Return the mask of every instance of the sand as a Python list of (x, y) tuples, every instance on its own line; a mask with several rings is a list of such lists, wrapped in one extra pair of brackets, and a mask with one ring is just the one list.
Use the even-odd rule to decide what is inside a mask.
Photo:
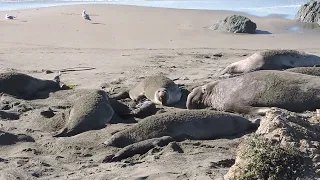
[[(296, 49), (320, 55), (320, 29), (312, 29), (293, 20), (287, 20), (276, 17), (261, 17), (249, 16), (258, 26), (258, 33), (253, 35), (242, 35), (213, 31), (209, 29), (212, 24), (235, 12), (221, 11), (183, 10), (113, 5), (73, 5), (66, 6), (4, 12), (0, 12), (0, 18), (8, 13), (18, 17), (14, 20), (0, 19), (0, 72), (14, 70), (40, 78), (52, 79), (59, 70), (80, 67), (93, 67), (93, 70), (62, 72), (61, 80), (67, 84), (76, 86), (76, 91), (89, 88), (98, 88), (103, 83), (109, 83), (107, 89), (132, 86), (148, 75), (161, 72), (171, 78), (178, 78), (176, 83), (189, 85), (204, 84), (213, 80), (214, 74), (228, 65), (260, 50), (271, 49)], [(105, 147), (101, 144), (115, 132), (133, 124), (112, 124), (103, 129), (85, 132), (71, 138), (51, 138), (52, 133), (59, 128), (64, 122), (45, 119), (40, 116), (40, 111), (52, 106), (57, 112), (54, 118), (59, 119), (65, 110), (56, 108), (60, 105), (69, 108), (77, 97), (72, 90), (53, 94), (51, 98), (23, 102), (35, 108), (23, 114), (19, 120), (8, 121), (0, 120), (0, 130), (16, 134), (27, 134), (34, 138), (36, 142), (18, 142), (13, 145), (0, 146), (0, 171), (3, 176), (19, 177), (23, 179), (168, 179), (222, 179), (235, 160), (235, 150), (242, 138), (223, 139), (202, 141), (184, 141), (178, 143), (185, 153), (173, 152), (169, 145), (163, 149), (155, 149), (142, 156), (138, 156), (123, 162), (111, 163), (101, 163), (105, 157), (117, 151), (116, 148)], [(80, 15), (84, 8), (90, 16), (93, 22), (85, 22)], [(303, 27), (295, 33), (289, 30), (296, 26)], [(45, 74), (44, 70), (52, 70), (54, 74)]]

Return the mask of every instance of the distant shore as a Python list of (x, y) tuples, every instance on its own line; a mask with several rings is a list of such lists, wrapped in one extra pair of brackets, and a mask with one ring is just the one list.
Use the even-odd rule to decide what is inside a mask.
[(168, 8), (179, 9), (186, 9), (209, 10), (220, 10), (235, 11), (245, 13), (252, 15), (264, 17), (274, 15), (281, 16), (288, 19), (293, 19), (296, 13), (301, 5), (307, 2), (307, 0), (297, 0), (293, 2), (288, 0), (278, 1), (273, 0), (266, 2), (261, 0), (253, 1), (249, 1), (247, 0), (239, 2), (234, 0), (231, 0), (227, 2), (218, 0), (206, 1), (182, 1), (184, 0), (170, 1), (163, 0), (157, 1), (134, 1), (118, 0), (94, 1), (90, 0), (78, 1), (66, 1), (62, 0), (54, 1), (49, 1), (43, 0), (39, 1), (22, 1), (4, 2), (0, 2), (0, 11), (18, 10), (38, 8), (71, 5), (81, 5), (90, 4), (103, 5), (107, 4), (112, 5), (126, 5), (148, 7)]
[[(175, 52), (202, 52), (219, 51), (227, 54), (232, 51), (248, 53), (263, 49), (298, 49), (316, 53), (319, 48), (320, 34), (320, 28), (312, 29), (306, 24), (292, 20), (288, 20), (278, 17), (261, 17), (245, 15), (257, 24), (257, 34), (250, 35), (246, 34), (235, 34), (209, 30), (213, 24), (231, 14), (244, 14), (231, 11), (189, 10), (142, 7), (119, 5), (73, 5), (71, 6), (64, 6), (24, 10), (10, 11), (11, 15), (18, 16), (15, 20), (0, 19), (0, 61), (2, 69), (13, 68), (31, 71), (38, 71), (42, 69), (56, 69), (83, 66), (93, 66), (102, 72), (112, 72), (117, 74), (126, 71), (126, 67), (131, 68), (138, 68), (141, 64), (137, 62), (141, 60), (148, 64), (151, 56), (161, 52), (164, 57)], [(86, 86), (97, 85), (98, 81), (92, 81), (92, 79), (99, 79), (96, 74), (87, 73), (82, 79), (66, 76), (71, 81), (75, 80), (77, 84)], [(87, 22), (81, 17), (81, 13), (84, 8), (90, 16), (93, 21)], [(240, 60), (233, 55), (230, 55), (225, 62)], [(212, 67), (212, 73), (224, 65), (219, 62), (217, 67)], [(0, 12), (0, 17), (4, 17), (8, 12)], [(145, 67), (144, 71), (150, 73), (154, 71)], [(110, 75), (110, 79), (118, 76)], [(140, 52), (144, 54), (136, 56)], [(135, 60), (138, 57), (142, 59)]]

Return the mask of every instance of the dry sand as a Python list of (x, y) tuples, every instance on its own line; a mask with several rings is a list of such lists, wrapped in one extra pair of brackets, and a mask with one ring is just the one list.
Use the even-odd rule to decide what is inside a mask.
[[(180, 78), (175, 82), (183, 84), (203, 84), (212, 80), (213, 75), (228, 64), (239, 60), (259, 50), (270, 49), (297, 49), (320, 55), (320, 29), (303, 28), (297, 32), (292, 32), (288, 29), (301, 24), (294, 21), (271, 17), (261, 17), (249, 16), (258, 26), (258, 35), (241, 35), (212, 31), (208, 29), (215, 22), (235, 12), (218, 11), (184, 10), (108, 5), (77, 5), (16, 11), (8, 13), (19, 17), (15, 20), (0, 20), (0, 71), (4, 72), (12, 69), (40, 78), (51, 79), (56, 74), (45, 74), (42, 70), (59, 70), (78, 67), (94, 67), (94, 70), (84, 71), (70, 71), (62, 73), (62, 81), (68, 84), (77, 85), (76, 89), (91, 88), (98, 88), (101, 83), (109, 83), (110, 87), (131, 86), (147, 75), (161, 72), (172, 78)], [(89, 131), (70, 138), (51, 138), (52, 133), (64, 122), (41, 118), (40, 111), (48, 107), (70, 106), (77, 95), (72, 92), (67, 91), (58, 93), (47, 99), (22, 102), (36, 109), (26, 112), (19, 120), (9, 121), (0, 120), (0, 129), (12, 133), (29, 134), (36, 142), (21, 142), (8, 146), (0, 146), (0, 171), (3, 179), (14, 179), (18, 177), (22, 179), (157, 179), (221, 179), (233, 162), (235, 155), (235, 149), (241, 138), (204, 141), (186, 141), (179, 143), (184, 153), (173, 152), (169, 146), (159, 150), (154, 149), (143, 156), (130, 159), (126, 162), (114, 163), (101, 163), (104, 157), (116, 151), (116, 148), (106, 148), (101, 145), (111, 134), (125, 128), (131, 124), (112, 124), (101, 130)], [(85, 22), (80, 15), (84, 8), (91, 17), (92, 22)], [(63, 109), (55, 108), (58, 112), (54, 118), (61, 119)], [(7, 12), (0, 12), (0, 17), (4, 17)]]

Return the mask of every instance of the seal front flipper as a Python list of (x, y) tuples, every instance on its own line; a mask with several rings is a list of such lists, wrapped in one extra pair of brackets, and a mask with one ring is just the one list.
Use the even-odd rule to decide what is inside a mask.
[(254, 107), (242, 104), (236, 103), (232, 105), (231, 104), (227, 111), (228, 112), (236, 112), (245, 114), (258, 115), (264, 116), (265, 115), (267, 111), (271, 110), (271, 107)]

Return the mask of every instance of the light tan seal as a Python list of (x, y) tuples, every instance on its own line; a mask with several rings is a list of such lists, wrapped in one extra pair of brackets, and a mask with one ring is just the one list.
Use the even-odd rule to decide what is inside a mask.
[(231, 112), (248, 113), (262, 113), (270, 107), (277, 107), (296, 112), (302, 112), (308, 110), (315, 110), (320, 107), (320, 77), (284, 71), (268, 70), (263, 70), (244, 74), (245, 75), (224, 79), (195, 88), (188, 96), (186, 105), (188, 109), (200, 109), (209, 107), (218, 110)]
[(218, 74), (220, 75), (224, 75), (228, 74), (231, 75), (251, 72), (261, 70), (281, 70), (290, 68), (301, 67), (311, 67), (316, 65), (320, 65), (320, 57), (316, 55), (294, 50), (265, 50), (267, 51), (258, 52), (241, 61), (235, 62), (229, 65)]
[(107, 146), (124, 147), (129, 145), (135, 143), (149, 139), (158, 138), (165, 136), (169, 136), (177, 140), (186, 138), (200, 140), (207, 139), (220, 138), (225, 136), (229, 136), (244, 132), (256, 126), (252, 122), (240, 116), (234, 114), (208, 110), (181, 110), (176, 112), (168, 112), (151, 116), (144, 119), (135, 125), (123, 131), (116, 133), (104, 143)]
[(68, 120), (64, 128), (62, 128), (60, 132), (53, 136), (56, 137), (72, 136), (86, 131), (91, 130), (102, 128), (106, 126), (106, 125), (111, 119), (114, 113), (113, 108), (109, 105), (108, 98), (105, 92), (101, 90), (94, 90), (91, 92), (89, 92), (79, 98), (75, 103), (71, 109)]
[(36, 78), (33, 77), (22, 73), (14, 72), (6, 72), (4, 73), (0, 73), (0, 93), (3, 93), (11, 95), (18, 98), (27, 99), (33, 98), (38, 92), (46, 90), (52, 90), (52, 91), (60, 89), (59, 82), (52, 80), (44, 80)]
[[(138, 101), (144, 97), (145, 97), (151, 101), (156, 104), (165, 105), (171, 105), (177, 103), (181, 98), (182, 94), (180, 89), (177, 84), (173, 83), (175, 82), (163, 75), (155, 75), (147, 77), (127, 92), (130, 98), (134, 100), (138, 100)], [(116, 97), (118, 96), (113, 96), (113, 98), (120, 99)], [(122, 94), (120, 95), (122, 99), (123, 98)]]

